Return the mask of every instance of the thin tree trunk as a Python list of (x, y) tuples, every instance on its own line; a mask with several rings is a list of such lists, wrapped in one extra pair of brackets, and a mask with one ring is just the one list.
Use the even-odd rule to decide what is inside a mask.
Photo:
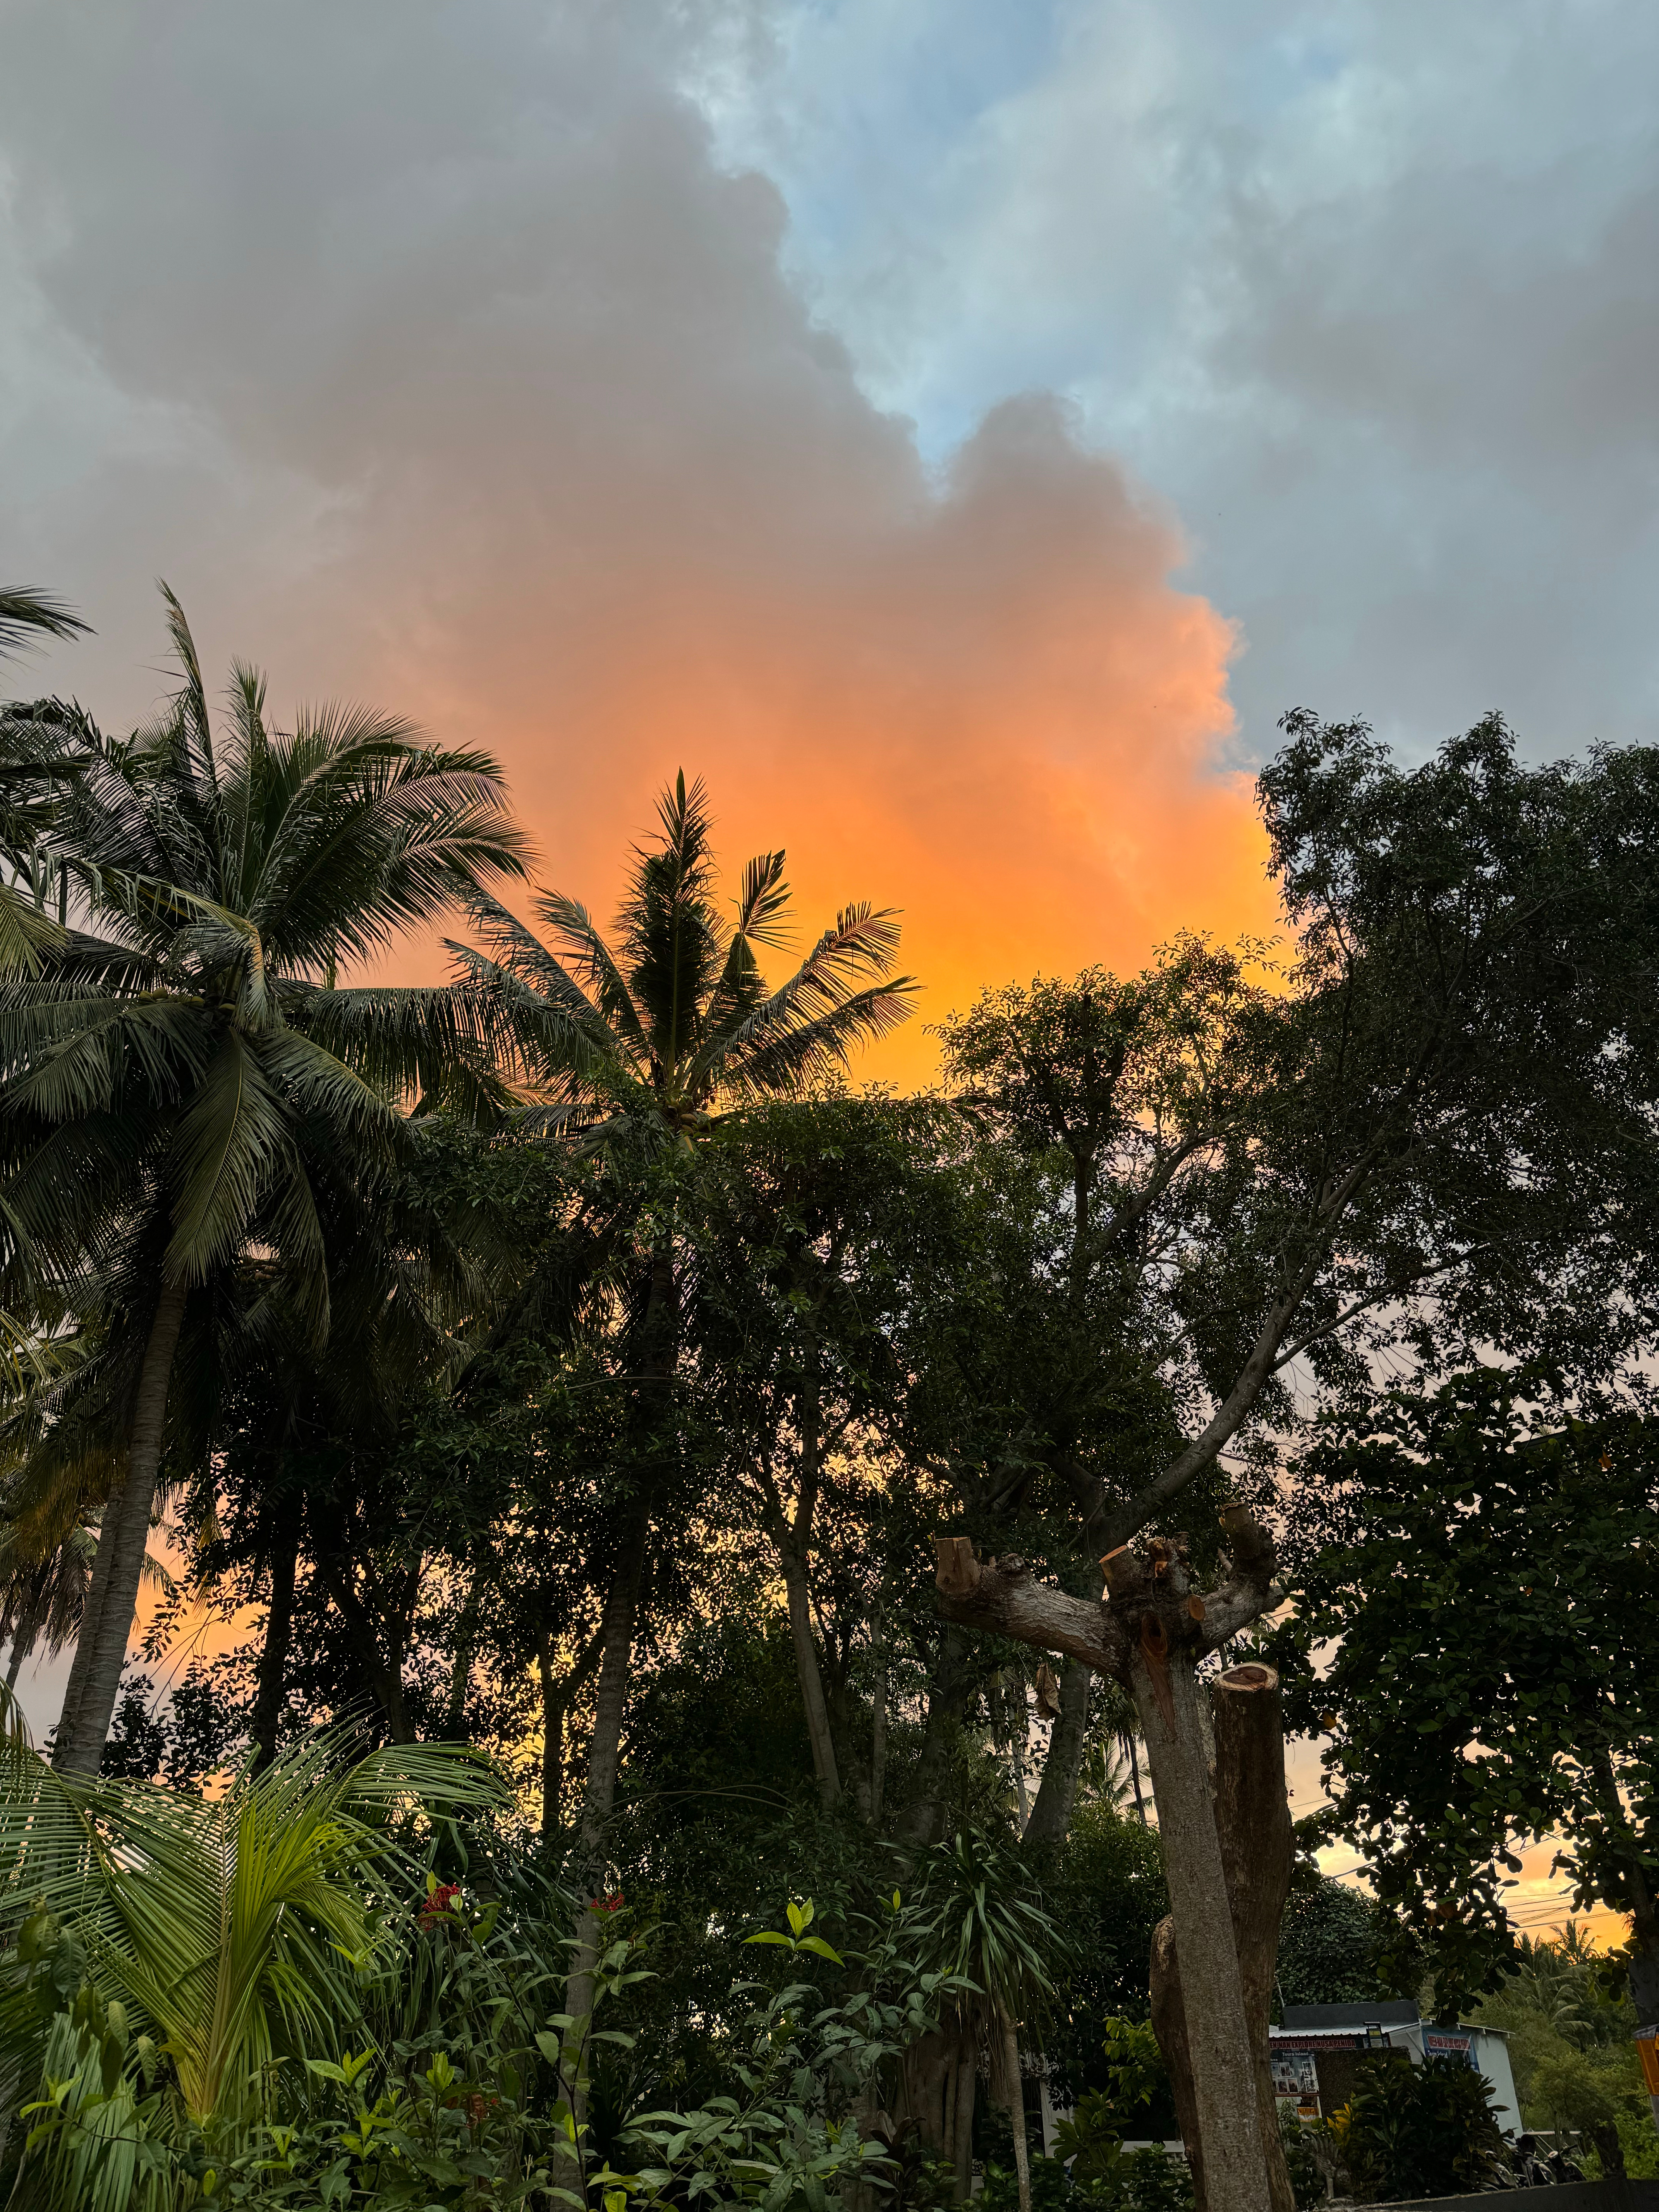
[(1024, 2106), (1016, 2025), (1007, 2013), (1000, 2013), (998, 2024), (1002, 2046), (1002, 2067), (1006, 2078), (1007, 2103), (1012, 2133), (1019, 2212), (1031, 2212), (1031, 2185)]
[(339, 1613), (349, 1639), (363, 1667), (376, 1700), (380, 1704), (392, 1741), (402, 1744), (414, 1743), (416, 1736), (406, 1711), (401, 1673), (402, 1644), (406, 1641), (407, 1630), (398, 1638), (390, 1659), (383, 1654), (370, 1611), (352, 1585), (349, 1571), (318, 1545), (313, 1546), (315, 1565), (329, 1598)]
[[(1617, 1839), (1615, 1849), (1623, 1869), (1631, 1905), (1633, 1943), (1626, 1976), (1639, 2027), (1659, 2023), (1659, 1913), (1647, 1875), (1640, 1844), (1625, 1808), (1610, 1753), (1605, 1745), (1593, 1747), (1589, 1759), (1597, 1783), (1597, 1806), (1609, 1831)], [(1654, 2100), (1655, 2124), (1659, 2128), (1659, 2100)]]
[(182, 1284), (164, 1283), (159, 1294), (135, 1390), (124, 1479), (105, 1509), (88, 1601), (52, 1755), (52, 1763), (59, 1771), (96, 1775), (115, 1707), (146, 1552), (165, 1431), (167, 1392), (185, 1308), (186, 1291)]
[(544, 1745), (542, 1762), (543, 1807), (541, 1830), (544, 1843), (551, 1845), (560, 1833), (564, 1771), (563, 1741), (565, 1723), (576, 1696), (593, 1674), (602, 1655), (602, 1628), (596, 1627), (582, 1647), (570, 1669), (562, 1679), (554, 1676), (553, 1632), (544, 1629), (538, 1641), (538, 1668), (543, 1700)]
[(1087, 1738), (1088, 1706), (1092, 1670), (1081, 1662), (1069, 1660), (1062, 1668), (1059, 1692), (1061, 1712), (1054, 1723), (1036, 1798), (1024, 1832), (1029, 1840), (1038, 1843), (1059, 1843), (1066, 1838), (1073, 1815)]
[(1029, 1722), (1024, 1681), (1013, 1686), (1004, 1685), (1004, 1711), (1014, 1785), (1019, 1831), (1022, 1838), (1028, 1831), (1031, 1811), (1025, 1767), (1029, 1734)]
[(967, 2203), (972, 2194), (972, 2135), (976, 2089), (976, 2055), (975, 2038), (964, 2033), (958, 2041), (952, 2106), (951, 2154), (954, 2175), (954, 2198), (957, 2203)]
[(793, 1643), (820, 1801), (824, 1811), (833, 1810), (842, 1792), (833, 1733), (811, 1616), (810, 1596), (805, 1561), (787, 1539), (779, 1547)]
[(1125, 1730), (1121, 1741), (1129, 1765), (1134, 1802), (1138, 1815), (1143, 1827), (1148, 1825), (1134, 1735), (1133, 1731)]
[(275, 1519), (270, 1569), (270, 1588), (265, 1636), (259, 1663), (252, 1727), (256, 1772), (274, 1763), (284, 1700), (288, 1658), (291, 1644), (294, 1601), (301, 1520), (297, 1501), (290, 1496), (283, 1499)]
[(1253, 2068), (1247, 2062), (1250, 2047), (1243, 1983), (1199, 1710), (1199, 1689), (1189, 1655), (1176, 1646), (1160, 1654), (1142, 1645), (1131, 1658), (1131, 1684), (1147, 1747), (1160, 1815), (1159, 1832), (1174, 1923), (1181, 1936), (1182, 2010), (1192, 2066), (1195, 2134), (1210, 2212), (1270, 2212), (1271, 2193)]
[(884, 1632), (884, 1607), (878, 1602), (872, 1626), (877, 1653), (877, 1670), (872, 1711), (870, 1816), (871, 1826), (878, 1830), (882, 1817), (886, 1759), (887, 1705), (889, 1690), (889, 1654)]
[[(599, 1628), (599, 1662), (586, 1789), (579, 1818), (580, 1880), (591, 1892), (603, 1876), (606, 1832), (615, 1804), (632, 1643), (645, 1561), (650, 1514), (650, 1496), (642, 1487), (630, 1502), (620, 1553), (607, 1594)], [(599, 1923), (597, 1915), (585, 1905), (579, 1916), (571, 1970), (567, 1980), (565, 2010), (580, 2025), (592, 2011)], [(580, 2081), (586, 2078), (585, 2057)]]
[(459, 1737), (464, 1719), (466, 1693), (469, 1687), (471, 1660), (476, 1645), (481, 1605), (483, 1575), (483, 1565), (475, 1565), (458, 1631), (452, 1670), (445, 1733), (453, 1741)]
[(563, 1782), (563, 1735), (566, 1704), (557, 1694), (553, 1673), (550, 1635), (544, 1632), (538, 1640), (537, 1659), (543, 1706), (544, 1743), (541, 1764), (543, 1805), (540, 1831), (544, 1844), (550, 1846), (559, 1830)]
[(960, 1723), (965, 1699), (965, 1682), (972, 1646), (967, 1635), (953, 1622), (943, 1626), (935, 1663), (917, 1775), (915, 1796), (904, 1819), (904, 1840), (914, 1844), (926, 1844), (936, 1840), (945, 1767), (951, 1741)]
[(14, 1692), (22, 1666), (33, 1649), (38, 1632), (43, 1608), (42, 1598), (38, 1594), (32, 1598), (19, 1615), (14, 1627), (11, 1650), (6, 1678), (7, 1690)]

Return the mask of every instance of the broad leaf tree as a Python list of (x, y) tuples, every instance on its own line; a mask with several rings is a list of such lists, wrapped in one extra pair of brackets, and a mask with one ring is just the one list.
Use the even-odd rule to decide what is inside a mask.
[(1189, 1589), (1172, 1539), (1128, 1550), (1137, 1535), (1174, 1514), (1226, 1448), (1295, 1412), (1291, 1382), (1330, 1387), (1385, 1352), (1443, 1370), (1482, 1343), (1600, 1371), (1645, 1338), (1656, 1291), (1655, 1042), (1659, 753), (1642, 748), (1530, 769), (1495, 716), (1411, 771), (1396, 765), (1362, 725), (1328, 726), (1298, 714), (1260, 782), (1273, 866), (1294, 941), (1279, 989), (1244, 1006), (1218, 1117), (1208, 1090), (1127, 1104), (1117, 1146), (1129, 1165), (1116, 1237), (1136, 1291), (1170, 1315), (1191, 1387), (1185, 1437), (1149, 1480), (1127, 1490), (1080, 1459), (1068, 1473), (1089, 1546), (1104, 1556), (1110, 1606), (1102, 1610), (972, 1558), (940, 1563), (946, 1611), (959, 1622), (1013, 1636), (1117, 1674), (1134, 1692), (1158, 1790), (1211, 2212), (1259, 2206), (1266, 2191), (1265, 2154), (1247, 2082), (1223, 2072), (1214, 2035), (1245, 2027), (1196, 1717), (1194, 1668), (1225, 1620), (1233, 1634), (1273, 1601), (1271, 1560), (1243, 1523), (1234, 1577), (1217, 1594)]
[(1398, 1915), (1397, 1968), (1431, 1959), (1443, 2010), (1493, 1983), (1512, 1951), (1503, 1887), (1523, 1842), (1559, 1832), (1576, 1905), (1608, 1904), (1632, 1919), (1632, 1987), (1642, 2021), (1659, 2017), (1659, 1633), (1651, 1598), (1659, 1548), (1659, 1425), (1643, 1405), (1589, 1398), (1565, 1406), (1547, 1374), (1486, 1367), (1458, 1375), (1434, 1391), (1398, 1390), (1369, 1397), (1331, 1421), (1304, 1465), (1306, 1498), (1297, 1528), (1298, 1607), (1283, 1643), (1328, 1662), (1300, 1668), (1292, 1717), (1325, 1735), (1330, 1826), (1363, 1854), (1376, 1897)]

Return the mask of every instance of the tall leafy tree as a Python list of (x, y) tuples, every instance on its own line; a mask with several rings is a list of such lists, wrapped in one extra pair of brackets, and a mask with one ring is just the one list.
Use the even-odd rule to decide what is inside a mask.
[[(382, 953), (401, 929), (431, 920), (488, 872), (522, 872), (524, 842), (507, 815), (501, 775), (487, 754), (439, 748), (403, 720), (349, 706), (303, 710), (286, 733), (270, 726), (264, 677), (238, 664), (216, 727), (184, 611), (163, 587), (180, 683), (160, 717), (127, 738), (109, 738), (71, 709), (82, 758), (60, 799), (52, 836), (55, 854), (76, 878), (89, 927), (72, 929), (39, 975), (0, 986), (1, 1279), (28, 1297), (89, 1278), (104, 1315), (105, 1340), (45, 1450), (106, 1446), (110, 1488), (54, 1758), (61, 1767), (95, 1771), (113, 1707), (167, 1435), (169, 1387), (191, 1301), (205, 1319), (231, 1271), (257, 1253), (319, 1343), (329, 1328), (329, 1227), (349, 1192), (388, 1174), (405, 1139), (398, 1093), (440, 1097), (487, 1089), (447, 993), (336, 987), (338, 967)], [(55, 717), (38, 706), (11, 714), (36, 726)]]
[[(618, 1176), (672, 1194), (672, 1174), (753, 1101), (794, 1091), (843, 1068), (856, 1046), (884, 1034), (908, 1015), (913, 983), (892, 974), (900, 933), (893, 914), (862, 904), (844, 908), (783, 983), (768, 986), (759, 956), (786, 943), (785, 854), (762, 854), (744, 868), (731, 920), (720, 910), (708, 794), (681, 775), (659, 803), (659, 841), (636, 852), (611, 944), (576, 899), (544, 891), (532, 907), (540, 937), (488, 895), (472, 902), (477, 947), (455, 947), (460, 977), (497, 1055), (535, 1095), (537, 1124), (566, 1143), (602, 1154)], [(584, 1850), (597, 1860), (615, 1795), (628, 1679), (650, 1521), (671, 1447), (671, 1391), (681, 1335), (672, 1210), (641, 1208), (639, 1260), (624, 1337), (628, 1370), (639, 1377), (633, 1482), (617, 1512), (605, 1595), (581, 1832)], [(587, 1988), (579, 1970), (568, 2008), (585, 2012)]]
[[(1282, 992), (1252, 1006), (1242, 1035), (1254, 1064), (1239, 1110), (1158, 1195), (1156, 1150), (1135, 1176), (1155, 1197), (1126, 1250), (1145, 1290), (1180, 1327), (1189, 1401), (1181, 1444), (1127, 1496), (1099, 1468), (1068, 1469), (1091, 1547), (1107, 1558), (1108, 1615), (953, 1551), (939, 1563), (946, 1614), (1115, 1672), (1133, 1692), (1155, 1770), (1212, 2212), (1260, 2203), (1265, 2183), (1260, 2124), (1216, 2053), (1244, 2036), (1244, 2008), (1205, 1771), (1194, 1756), (1194, 1663), (1222, 1632), (1243, 1626), (1269, 1601), (1272, 1550), (1244, 1515), (1233, 1516), (1234, 1576), (1188, 1610), (1185, 1558), (1164, 1539), (1130, 1552), (1264, 1416), (1292, 1412), (1291, 1375), (1330, 1389), (1389, 1352), (1442, 1371), (1484, 1342), (1512, 1355), (1546, 1352), (1582, 1374), (1599, 1372), (1650, 1338), (1659, 1242), (1651, 1121), (1658, 1091), (1654, 861), (1659, 848), (1659, 751), (1640, 747), (1539, 768), (1523, 763), (1502, 720), (1492, 715), (1416, 769), (1400, 768), (1363, 725), (1325, 725), (1299, 714), (1260, 781), (1273, 866), (1295, 941)], [(1117, 1624), (1139, 1619), (1143, 1638), (1123, 1639)]]
[[(1364, 1856), (1377, 1896), (1399, 1914), (1391, 1964), (1416, 1972), (1419, 1944), (1436, 1965), (1437, 2000), (1448, 2008), (1495, 1977), (1512, 1954), (1501, 1871), (1518, 1872), (1520, 1843), (1559, 1830), (1577, 1905), (1606, 1902), (1632, 1916), (1632, 1988), (1644, 2022), (1659, 2014), (1659, 1775), (1655, 1755), (1658, 1644), (1650, 1594), (1659, 1533), (1659, 1428), (1641, 1403), (1615, 1397), (1565, 1405), (1547, 1374), (1482, 1367), (1433, 1390), (1369, 1395), (1333, 1419), (1311, 1454), (1297, 1539), (1301, 1603), (1281, 1642), (1300, 1656), (1292, 1717), (1326, 1735), (1331, 1826)], [(1330, 1656), (1317, 1676), (1304, 1663), (1316, 1649)]]

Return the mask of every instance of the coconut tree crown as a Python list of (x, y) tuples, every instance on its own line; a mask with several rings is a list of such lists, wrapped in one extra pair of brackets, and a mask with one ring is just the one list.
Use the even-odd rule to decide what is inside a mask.
[(729, 1110), (766, 1094), (792, 1092), (843, 1067), (856, 1045), (880, 1037), (909, 1016), (915, 982), (892, 972), (901, 933), (893, 910), (845, 906), (790, 976), (775, 988), (765, 982), (757, 953), (785, 945), (788, 894), (782, 850), (762, 854), (747, 863), (732, 920), (720, 911), (706, 787), (680, 774), (659, 802), (661, 842), (637, 849), (611, 946), (581, 903), (556, 890), (540, 893), (532, 905), (544, 942), (488, 893), (470, 902), (480, 947), (452, 945), (459, 977), (496, 1052), (537, 1097), (543, 1127), (564, 1127), (591, 1146), (631, 1132), (651, 1146), (690, 1144)]

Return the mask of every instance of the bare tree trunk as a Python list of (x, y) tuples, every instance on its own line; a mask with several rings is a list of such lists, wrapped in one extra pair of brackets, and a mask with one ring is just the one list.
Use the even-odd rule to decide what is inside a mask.
[(832, 1728), (811, 1621), (806, 1564), (794, 1545), (786, 1538), (779, 1546), (780, 1562), (785, 1584), (793, 1644), (821, 1804), (825, 1811), (832, 1810), (839, 1800), (842, 1788)]
[(255, 1772), (274, 1762), (283, 1705), (288, 1656), (291, 1642), (293, 1610), (301, 1521), (297, 1501), (285, 1498), (278, 1509), (273, 1532), (270, 1571), (270, 1589), (264, 1641), (259, 1663), (252, 1732), (255, 1747)]
[[(1266, 1666), (1249, 1664), (1228, 1671), (1215, 1685), (1213, 1802), (1246, 2013), (1249, 2056), (1273, 2212), (1294, 2212), (1294, 2194), (1280, 2140), (1270, 2061), (1269, 2011), (1279, 1935), (1293, 1859), (1293, 1835), (1285, 1789), (1278, 1677)], [(1181, 1966), (1172, 1918), (1164, 1920), (1155, 1933), (1152, 1966), (1152, 2021), (1170, 2077), (1193, 2172), (1197, 2212), (1206, 2212), (1207, 2194), (1184, 2015)]]
[[(592, 1888), (603, 1875), (606, 1832), (614, 1809), (633, 1638), (643, 1571), (650, 1516), (650, 1494), (641, 1486), (630, 1503), (621, 1548), (600, 1619), (599, 1671), (586, 1783), (579, 1818), (580, 1880)], [(586, 2021), (593, 2008), (599, 1929), (599, 1916), (586, 1904), (579, 1915), (564, 2009), (580, 2024), (572, 2033), (584, 2039), (577, 2081), (578, 2091), (585, 2091)]]
[(452, 1740), (459, 1739), (464, 1722), (466, 1695), (469, 1687), (471, 1662), (476, 1644), (480, 1613), (483, 1571), (482, 1565), (475, 1564), (457, 1631), (446, 1721), (446, 1735)]
[(1143, 1794), (1135, 1738), (1133, 1731), (1125, 1730), (1121, 1740), (1129, 1766), (1133, 1796), (1137, 1814), (1143, 1826), (1148, 1826), (1146, 1809)]
[(915, 1797), (906, 1815), (902, 1828), (906, 1842), (925, 1845), (936, 1839), (946, 1761), (951, 1737), (960, 1723), (963, 1706), (970, 1646), (968, 1638), (952, 1623), (943, 1627), (934, 1668), (917, 1776)]
[(1281, 1702), (1277, 1674), (1266, 1665), (1251, 1662), (1228, 1670), (1217, 1678), (1212, 1704), (1215, 1755), (1213, 1791), (1216, 1822), (1237, 1945), (1259, 2118), (1273, 2212), (1295, 2212), (1294, 2194), (1280, 2138), (1271, 2068), (1269, 2021), (1280, 1928), (1294, 1862), (1294, 1835), (1286, 1790)]
[(22, 1666), (33, 1648), (42, 1614), (43, 1601), (38, 1595), (30, 1600), (15, 1622), (6, 1680), (6, 1689), (14, 1692)]
[(401, 1637), (396, 1634), (396, 1624), (388, 1619), (392, 1650), (389, 1657), (382, 1652), (375, 1623), (368, 1608), (352, 1584), (349, 1570), (316, 1543), (313, 1544), (315, 1569), (346, 1630), (347, 1637), (364, 1669), (377, 1702), (380, 1705), (392, 1740), (399, 1744), (413, 1743), (416, 1737), (405, 1705), (401, 1667), (403, 1647), (408, 1639), (406, 1626)]
[(1182, 1952), (1182, 2008), (1192, 2067), (1196, 2142), (1203, 2169), (1208, 2212), (1269, 2212), (1272, 2199), (1253, 2068), (1243, 2063), (1250, 2051), (1243, 1990), (1199, 1711), (1199, 1690), (1189, 1652), (1165, 1639), (1143, 1641), (1131, 1657), (1130, 1680), (1147, 1747), (1160, 1814), (1159, 1833), (1175, 1923), (1188, 1939)]
[(958, 2203), (967, 2203), (972, 2194), (972, 2134), (976, 2088), (976, 2052), (974, 2037), (965, 2034), (959, 2039), (954, 2082), (951, 2152), (954, 2172), (954, 2199)]
[(167, 1394), (188, 1294), (183, 1284), (164, 1283), (159, 1294), (135, 1389), (124, 1479), (105, 1508), (88, 1602), (52, 1755), (52, 1764), (60, 1772), (97, 1774), (117, 1699), (147, 1547), (165, 1431)]
[(1059, 1691), (1060, 1712), (1054, 1724), (1038, 1791), (1024, 1833), (1033, 1842), (1059, 1843), (1068, 1834), (1087, 1739), (1088, 1708), (1092, 1669), (1073, 1659), (1062, 1668)]
[(1001, 2063), (1012, 2134), (1019, 2212), (1031, 2212), (1030, 2172), (1022, 2081), (1020, 2072), (1017, 2031), (1014, 2021), (1006, 2012), (999, 2012), (996, 2026), (1001, 2044)]
[(877, 1650), (877, 1673), (872, 1709), (870, 1818), (872, 1826), (879, 1829), (883, 1809), (886, 1757), (887, 1705), (889, 1690), (889, 1655), (884, 1630), (884, 1607), (878, 1603), (872, 1625)]

